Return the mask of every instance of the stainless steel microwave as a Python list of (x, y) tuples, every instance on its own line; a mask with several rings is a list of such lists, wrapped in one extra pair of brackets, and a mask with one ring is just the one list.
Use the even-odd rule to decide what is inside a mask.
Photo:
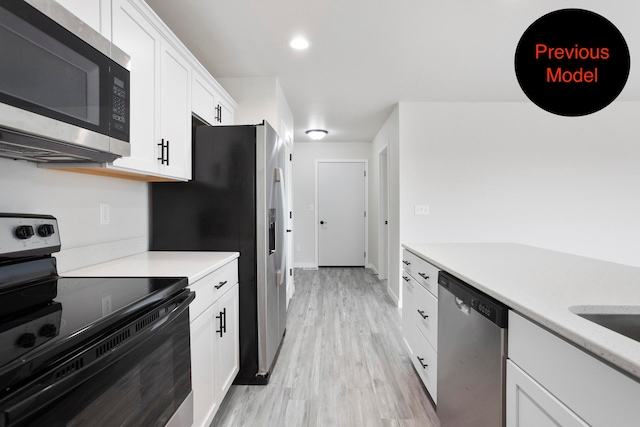
[(0, 156), (39, 162), (108, 162), (130, 154), (130, 80), (129, 76), (130, 58), (98, 33), (53, 0), (0, 0)]

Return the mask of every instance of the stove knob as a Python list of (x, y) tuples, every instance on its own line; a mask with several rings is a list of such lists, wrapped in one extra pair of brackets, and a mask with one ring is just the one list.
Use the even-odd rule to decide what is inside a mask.
[(38, 227), (37, 232), (39, 236), (44, 237), (48, 237), (54, 234), (54, 229), (53, 225), (49, 224), (43, 224)]
[(18, 239), (23, 240), (31, 238), (34, 234), (34, 230), (32, 226), (28, 225), (24, 226), (18, 226), (15, 230), (15, 235)]
[(35, 346), (36, 341), (36, 337), (35, 334), (31, 333), (25, 333), (21, 335), (20, 335), (17, 340), (16, 345), (23, 348), (29, 348)]
[(39, 335), (43, 337), (54, 337), (57, 333), (57, 329), (55, 325), (51, 324), (46, 324), (41, 327), (39, 331)]

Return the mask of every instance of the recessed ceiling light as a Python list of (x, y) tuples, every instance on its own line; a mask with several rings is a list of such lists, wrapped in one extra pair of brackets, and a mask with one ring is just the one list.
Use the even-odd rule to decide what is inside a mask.
[(299, 37), (291, 40), (290, 40), (289, 44), (291, 48), (298, 50), (303, 50), (308, 48), (309, 47), (309, 43), (306, 39)]
[(320, 129), (310, 129), (312, 130), (307, 130), (306, 133), (311, 139), (316, 140), (320, 140), (325, 137), (328, 133), (328, 131)]

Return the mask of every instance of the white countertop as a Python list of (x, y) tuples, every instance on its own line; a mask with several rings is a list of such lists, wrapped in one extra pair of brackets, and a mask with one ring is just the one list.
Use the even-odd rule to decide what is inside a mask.
[(640, 380), (640, 343), (585, 319), (571, 312), (569, 307), (585, 305), (598, 306), (596, 312), (640, 313), (640, 268), (512, 243), (472, 243), (412, 244), (402, 244), (408, 250), (509, 306), (513, 309), (636, 378)]
[(188, 277), (189, 284), (192, 284), (231, 261), (239, 257), (239, 252), (204, 252), (174, 251), (151, 251), (130, 256), (63, 273), (62, 276), (73, 277), (107, 277), (112, 276), (161, 277)]

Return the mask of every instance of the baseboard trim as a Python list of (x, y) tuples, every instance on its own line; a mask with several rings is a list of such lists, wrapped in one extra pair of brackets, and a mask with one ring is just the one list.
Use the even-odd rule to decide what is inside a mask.
[(394, 294), (388, 286), (387, 287), (387, 292), (388, 294), (395, 303), (397, 307), (401, 308), (401, 305), (398, 296)]
[(316, 270), (318, 269), (318, 265), (314, 263), (294, 263), (294, 268), (300, 268), (308, 270)]

